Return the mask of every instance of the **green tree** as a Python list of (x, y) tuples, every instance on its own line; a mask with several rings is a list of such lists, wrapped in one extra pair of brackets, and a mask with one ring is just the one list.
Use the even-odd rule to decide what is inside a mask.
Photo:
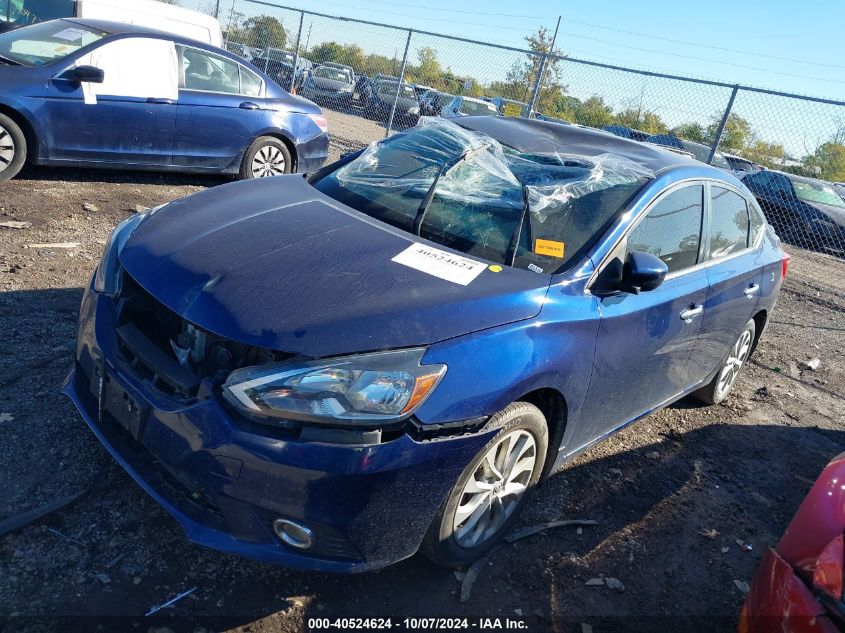
[(543, 72), (543, 85), (535, 107), (538, 111), (554, 116), (559, 114), (555, 107), (559, 98), (566, 93), (566, 87), (561, 82), (562, 72), (559, 62), (564, 53), (559, 49), (552, 50), (552, 34), (547, 28), (542, 27), (535, 33), (525, 37), (530, 49), (537, 54), (527, 55), (525, 59), (515, 62), (507, 74), (505, 82), (495, 84), (500, 90), (497, 95), (523, 102), (529, 102), (540, 68), (543, 54), (553, 54), (558, 57), (547, 57)]
[(346, 50), (344, 46), (334, 41), (324, 42), (312, 48), (309, 54), (311, 59), (315, 62), (332, 62), (343, 63), (346, 56)]
[(437, 51), (430, 47), (424, 47), (417, 50), (418, 65), (412, 69), (413, 74), (417, 83), (428, 85), (433, 87), (437, 84), (442, 84), (443, 70), (437, 56)]
[[(737, 114), (731, 113), (728, 118), (722, 136), (721, 142), (719, 147), (723, 150), (740, 150), (746, 147), (751, 142), (753, 135), (752, 125), (744, 118)], [(706, 142), (712, 142), (716, 137), (721, 120), (720, 118), (715, 118), (707, 128)]]
[(262, 47), (284, 48), (287, 42), (287, 36), (283, 25), (277, 18), (267, 15), (261, 15), (245, 19), (234, 27), (229, 29), (229, 39), (251, 46)]
[(708, 139), (706, 128), (702, 124), (693, 122), (689, 122), (678, 125), (670, 131), (674, 136), (695, 142), (704, 143), (713, 142)]
[(602, 97), (594, 95), (583, 102), (575, 111), (575, 122), (582, 125), (596, 128), (600, 128), (612, 124), (614, 119), (612, 108), (604, 102)]
[(630, 107), (625, 110), (615, 115), (615, 122), (620, 125), (650, 133), (651, 134), (662, 134), (667, 131), (667, 127), (658, 114), (652, 111), (644, 109), (640, 107)]
[(818, 174), (819, 178), (830, 181), (845, 181), (845, 144), (834, 142), (826, 142), (819, 146), (812, 155), (808, 156), (804, 161), (805, 167)]

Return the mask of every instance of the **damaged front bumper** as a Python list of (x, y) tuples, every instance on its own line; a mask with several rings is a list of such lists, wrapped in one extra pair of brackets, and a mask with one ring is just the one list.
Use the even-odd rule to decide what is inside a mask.
[[(74, 368), (63, 388), (100, 441), (141, 487), (177, 519), (190, 541), (215, 549), (296, 569), (337, 572), (361, 572), (394, 563), (415, 553), (433, 517), (465, 466), (489, 439), (491, 432), (422, 440), (403, 433), (375, 444), (339, 444), (305, 441), (274, 428), (252, 423), (231, 412), (214, 391), (185, 403), (159, 391), (122, 360), (116, 333), (118, 304), (88, 288), (82, 303)], [(282, 518), (307, 526), (314, 534), (312, 546), (305, 551), (283, 543), (272, 530), (274, 520)]]

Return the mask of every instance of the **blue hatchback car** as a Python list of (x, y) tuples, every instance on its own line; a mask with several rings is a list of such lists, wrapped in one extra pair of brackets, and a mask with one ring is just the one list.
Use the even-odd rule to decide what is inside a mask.
[(190, 540), (206, 546), (295, 568), (343, 572), (376, 569), (422, 551), (439, 564), (458, 567), (482, 556), (510, 529), (531, 488), (575, 455), (622, 427), (690, 393), (711, 404), (725, 398), (764, 330), (786, 271), (786, 256), (753, 197), (738, 180), (724, 172), (659, 148), (574, 126), (504, 117), (463, 117), (458, 122), (432, 118), (311, 174), (224, 185), (130, 218), (116, 228), (82, 302), (75, 362), (64, 388), (99, 439), (135, 480), (179, 521)]
[(328, 150), (327, 124), (318, 105), (288, 93), (257, 69), (227, 51), (184, 38), (128, 24), (76, 19), (47, 21), (0, 35), (0, 181), (14, 177), (26, 162), (49, 165), (233, 174), (246, 179), (315, 169), (324, 163)]

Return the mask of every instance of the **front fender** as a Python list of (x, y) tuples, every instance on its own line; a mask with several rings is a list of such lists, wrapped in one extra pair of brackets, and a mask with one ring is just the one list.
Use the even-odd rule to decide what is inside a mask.
[[(24, 120), (29, 129), (23, 129), (28, 141), (28, 153), (27, 160), (31, 161), (40, 156), (45, 156), (49, 153), (45, 140), (48, 136), (38, 122), (43, 119), (37, 116), (33, 110), (22, 100), (13, 98), (4, 94), (0, 102), (0, 112), (10, 115), (14, 118), (18, 117)], [(30, 138), (33, 134), (35, 138)]]
[(552, 286), (542, 311), (534, 318), (477, 332), (431, 345), (422, 363), (444, 363), (448, 369), (442, 381), (417, 412), (416, 417), (424, 424), (441, 424), (490, 416), (532, 391), (543, 388), (554, 389), (563, 395), (567, 408), (567, 425), (562, 445), (566, 446), (575, 428), (589, 383), (594, 355), (599, 321), (599, 314), (593, 297), (562, 294), (557, 286)]

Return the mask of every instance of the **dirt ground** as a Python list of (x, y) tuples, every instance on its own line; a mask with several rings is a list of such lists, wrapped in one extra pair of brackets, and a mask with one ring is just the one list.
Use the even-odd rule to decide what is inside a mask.
[[(743, 595), (738, 583), (749, 582), (766, 547), (775, 543), (824, 464), (845, 449), (844, 263), (828, 257), (795, 253), (791, 275), (761, 346), (726, 404), (706, 409), (688, 398), (630, 427), (585, 454), (550, 479), (529, 502), (522, 526), (558, 519), (593, 519), (597, 526), (556, 529), (498, 548), (480, 573), (467, 602), (461, 602), (461, 575), (435, 567), (419, 555), (379, 572), (351, 577), (298, 573), (189, 545), (176, 523), (117, 467), (58, 388), (70, 368), (79, 300), (111, 229), (139, 206), (153, 206), (226, 181), (222, 179), (29, 168), (18, 180), (0, 184), (0, 219), (32, 222), (24, 229), (0, 228), (0, 521), (84, 489), (86, 495), (49, 518), (0, 539), (0, 631), (184, 630), (307, 631), (309, 618), (435, 616), (520, 618), (533, 631), (581, 631), (584, 622), (595, 631), (733, 631)], [(192, 587), (194, 592), (151, 618), (144, 613)], [(624, 587), (590, 586), (586, 581), (603, 576), (619, 579)], [(27, 245), (76, 241), (75, 248), (31, 247)], [(801, 366), (813, 356), (822, 361), (816, 371)], [(635, 381), (619, 389), (637, 389)]]

